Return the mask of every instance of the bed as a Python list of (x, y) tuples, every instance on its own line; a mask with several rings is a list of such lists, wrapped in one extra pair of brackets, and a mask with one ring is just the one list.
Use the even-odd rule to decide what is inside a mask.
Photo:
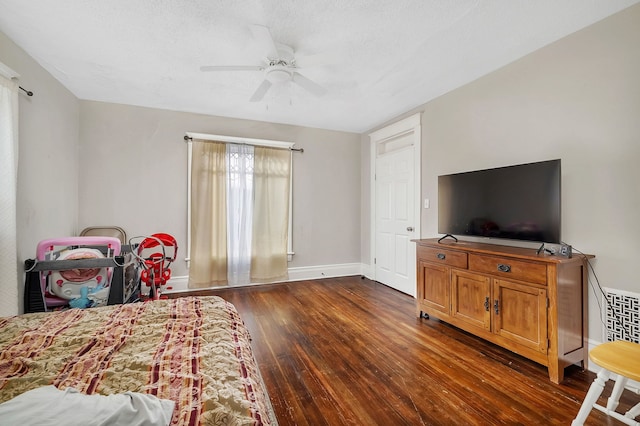
[(34, 313), (0, 319), (0, 404), (35, 388), (52, 385), (59, 389), (73, 388), (86, 395), (98, 394), (105, 395), (133, 392), (152, 395), (175, 402), (171, 425), (277, 425), (267, 393), (251, 349), (249, 333), (234, 306), (219, 297), (185, 297), (174, 299), (44, 313)]

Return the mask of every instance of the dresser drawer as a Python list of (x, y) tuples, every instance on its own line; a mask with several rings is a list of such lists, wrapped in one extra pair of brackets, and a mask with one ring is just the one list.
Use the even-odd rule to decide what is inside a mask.
[(459, 268), (467, 269), (467, 253), (452, 250), (429, 247), (426, 247), (418, 245), (417, 250), (417, 255), (418, 259)]
[(471, 254), (469, 256), (469, 270), (476, 272), (480, 272), (521, 281), (544, 285), (547, 285), (547, 270), (545, 264), (523, 261), (512, 258)]

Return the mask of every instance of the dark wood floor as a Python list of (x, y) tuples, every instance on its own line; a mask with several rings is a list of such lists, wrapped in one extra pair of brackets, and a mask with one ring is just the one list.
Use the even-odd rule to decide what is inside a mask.
[[(564, 382), (558, 386), (549, 381), (546, 368), (437, 320), (419, 319), (415, 314), (414, 299), (381, 284), (357, 276), (210, 291), (232, 302), (237, 308), (252, 334), (254, 351), (280, 425), (570, 425), (595, 375), (575, 367), (568, 368)], [(586, 425), (617, 425), (622, 424), (593, 409)], [(631, 406), (638, 397), (626, 391), (620, 408)]]

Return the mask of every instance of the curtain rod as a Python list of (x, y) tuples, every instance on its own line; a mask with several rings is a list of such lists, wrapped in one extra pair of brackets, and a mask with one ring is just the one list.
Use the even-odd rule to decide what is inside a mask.
[[(4, 63), (0, 62), (0, 76), (4, 77), (9, 80), (14, 81), (19, 80), (20, 75)], [(33, 96), (33, 92), (26, 89), (21, 86), (18, 86), (20, 90), (24, 91), (29, 97)]]
[[(302, 148), (297, 148), (290, 147), (288, 148), (290, 151), (301, 152), (299, 153), (304, 153), (304, 149)], [(193, 138), (185, 134), (184, 139), (186, 142), (193, 141)], [(238, 143), (236, 144), (245, 145), (254, 145), (252, 144), (248, 144)], [(234, 143), (236, 142), (232, 142), (230, 143)], [(215, 141), (210, 141), (213, 142)]]
[(29, 97), (33, 96), (34, 93), (33, 92), (26, 89), (21, 86), (19, 86), (19, 89), (25, 92)]
[[(0, 76), (5, 78), (10, 81), (16, 81), (20, 79), (20, 75), (8, 66), (2, 62), (0, 62)], [(18, 86), (20, 90), (22, 90), (29, 96), (33, 96), (33, 92), (29, 91), (22, 87)]]

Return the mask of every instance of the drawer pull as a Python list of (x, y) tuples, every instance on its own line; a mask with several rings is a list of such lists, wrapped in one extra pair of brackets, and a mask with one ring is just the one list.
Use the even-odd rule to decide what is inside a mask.
[(511, 272), (511, 266), (506, 264), (498, 264), (497, 267), (498, 270), (502, 272)]
[(443, 260), (447, 257), (446, 256), (444, 253), (438, 253), (437, 256), (438, 259)]

